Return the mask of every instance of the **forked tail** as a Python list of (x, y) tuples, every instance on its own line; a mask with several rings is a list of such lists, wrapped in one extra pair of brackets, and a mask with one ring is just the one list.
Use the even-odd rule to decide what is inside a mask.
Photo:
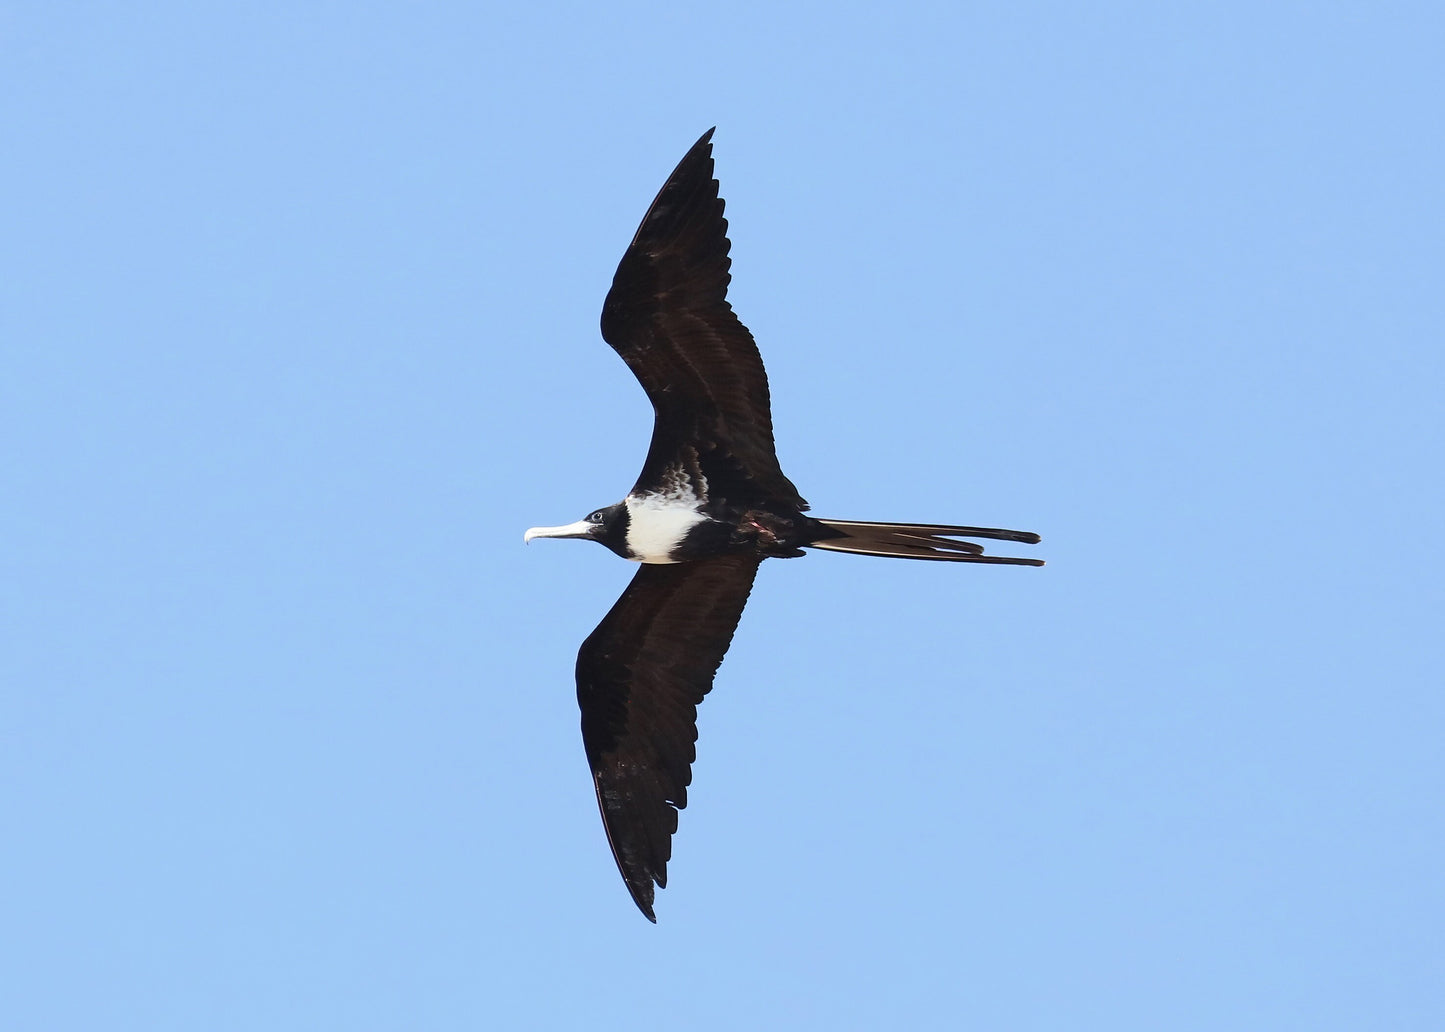
[(811, 542), (807, 547), (857, 554), (912, 559), (1013, 565), (1044, 566), (1044, 560), (984, 555), (983, 545), (957, 538), (972, 537), (1032, 544), (1040, 542), (1040, 535), (1030, 532), (944, 525), (868, 522), (815, 519), (839, 535)]

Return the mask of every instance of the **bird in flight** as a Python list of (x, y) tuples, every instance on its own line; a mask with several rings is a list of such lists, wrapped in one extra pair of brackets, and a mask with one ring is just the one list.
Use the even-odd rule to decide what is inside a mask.
[(601, 315), (601, 335), (636, 375), (654, 408), (654, 430), (642, 471), (627, 497), (568, 525), (527, 529), (523, 540), (545, 537), (590, 539), (641, 565), (627, 589), (580, 648), (575, 669), (582, 735), (608, 840), (631, 897), (653, 923), (654, 886), (666, 886), (666, 867), (695, 758), (696, 714), (730, 643), (763, 559), (802, 557), (804, 548), (908, 559), (1041, 566), (1042, 560), (988, 555), (968, 537), (1032, 544), (1041, 539), (1031, 532), (946, 525), (847, 521), (815, 518), (776, 458), (767, 379), (754, 339), (726, 301), (730, 263), (724, 204), (714, 179), (710, 129), (688, 151), (655, 198), (619, 264)]

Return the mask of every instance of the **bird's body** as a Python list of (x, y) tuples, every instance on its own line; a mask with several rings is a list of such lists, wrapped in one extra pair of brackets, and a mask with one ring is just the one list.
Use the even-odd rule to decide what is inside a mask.
[[(766, 533), (785, 534), (790, 541), (799, 537), (798, 527), (807, 519), (799, 514), (797, 524), (786, 524), (771, 513), (761, 510), (751, 512), (693, 495), (631, 495), (623, 501), (627, 520), (626, 544), (629, 558), (644, 563), (663, 564), (701, 560), (726, 554), (756, 552), (760, 555), (780, 555), (774, 541), (763, 537)], [(797, 545), (783, 544), (783, 550), (790, 556), (797, 552)]]
[(1036, 544), (1038, 536), (1029, 532), (930, 524), (870, 523), (815, 518), (776, 460), (767, 380), (755, 343), (726, 300), (729, 270), (727, 226), (712, 169), (711, 129), (693, 146), (659, 192), (619, 265), (602, 313), (602, 336), (631, 367), (655, 407), (652, 443), (637, 482), (624, 499), (570, 525), (528, 530), (525, 536), (592, 539), (641, 566), (632, 583), (578, 652), (577, 683), (583, 735), (605, 828), (620, 870), (638, 907), (653, 921), (653, 885), (663, 887), (678, 810), (685, 806), (696, 737), (696, 708), (711, 686), (763, 559), (800, 557), (809, 548), (900, 558), (1038, 566), (1041, 560), (988, 556), (965, 536)]

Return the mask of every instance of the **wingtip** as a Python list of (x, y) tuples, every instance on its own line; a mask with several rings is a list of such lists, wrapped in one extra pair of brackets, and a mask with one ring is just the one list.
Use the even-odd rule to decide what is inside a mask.
[(628, 882), (629, 893), (638, 909), (649, 922), (656, 924), (657, 920), (654, 910), (654, 901), (650, 879), (645, 889), (639, 891), (637, 887)]
[(651, 923), (656, 924), (657, 920), (654, 909), (653, 879), (649, 876), (646, 882), (642, 885), (634, 885), (629, 879), (628, 884), (629, 892), (639, 910)]

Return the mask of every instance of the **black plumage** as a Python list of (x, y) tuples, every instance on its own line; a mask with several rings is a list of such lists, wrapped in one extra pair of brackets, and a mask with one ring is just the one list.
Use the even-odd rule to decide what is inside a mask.
[(665, 888), (666, 867), (695, 758), (696, 712), (730, 643), (762, 559), (758, 556), (734, 555), (688, 563), (642, 565), (626, 591), (584, 643), (578, 655), (576, 676), (584, 745), (593, 774), (599, 806), (616, 861), (637, 905), (653, 921), (653, 883)]
[(641, 565), (628, 588), (578, 652), (576, 674), (583, 738), (609, 843), (633, 900), (653, 920), (654, 886), (665, 887), (672, 837), (686, 801), (697, 737), (696, 713), (730, 644), (763, 558), (801, 556), (806, 547), (909, 559), (1039, 566), (1042, 560), (991, 556), (965, 536), (1036, 544), (1037, 534), (991, 528), (828, 520), (806, 516), (807, 505), (776, 458), (767, 378), (755, 342), (726, 299), (730, 266), (727, 224), (713, 171), (710, 129), (685, 155), (653, 202), (619, 265), (602, 311), (601, 334), (632, 369), (654, 407), (654, 430), (642, 472), (626, 499), (565, 527), (529, 529), (526, 536), (591, 538)]

